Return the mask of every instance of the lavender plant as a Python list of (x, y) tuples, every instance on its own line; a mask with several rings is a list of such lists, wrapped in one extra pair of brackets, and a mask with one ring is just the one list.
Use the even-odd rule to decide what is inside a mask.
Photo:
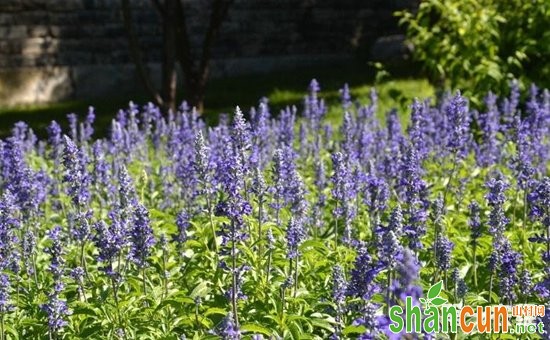
[[(52, 338), (224, 338), (228, 339), (347, 338), (370, 339), (409, 337), (389, 332), (388, 310), (411, 296), (416, 306), (424, 299), (421, 288), (443, 277), (442, 292), (455, 302), (489, 301), (507, 304), (524, 302), (542, 304), (550, 303), (549, 151), (550, 97), (547, 90), (532, 88), (525, 104), (516, 84), (506, 99), (489, 93), (480, 112), (469, 109), (468, 98), (460, 94), (415, 99), (408, 112), (379, 112), (378, 93), (373, 89), (366, 101), (351, 95), (353, 88), (342, 86), (340, 103), (325, 102), (318, 81), (312, 81), (302, 103), (276, 112), (265, 97), (250, 112), (236, 109), (233, 116), (221, 115), (217, 126), (208, 126), (186, 102), (166, 115), (152, 103), (141, 106), (131, 103), (113, 118), (107, 138), (94, 133), (95, 110), (90, 109), (84, 118), (69, 114), (68, 130), (55, 122), (49, 123), (46, 139), (40, 140), (27, 123), (16, 123), (11, 135), (0, 142), (0, 339), (38, 338), (47, 333)], [(431, 334), (414, 334), (420, 338), (430, 338)]]

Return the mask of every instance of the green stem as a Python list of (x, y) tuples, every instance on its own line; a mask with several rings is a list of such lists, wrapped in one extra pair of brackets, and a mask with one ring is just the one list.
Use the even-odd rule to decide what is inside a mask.
[(447, 289), (448, 285), (447, 286), (448, 276), (448, 272), (446, 269), (444, 272), (444, 277), (445, 289)]
[(146, 280), (145, 267), (143, 267), (142, 270), (142, 279), (143, 291), (143, 295), (145, 296), (147, 295), (146, 288)]
[(163, 276), (163, 299), (167, 297), (167, 293), (168, 279), (166, 275), (166, 267), (167, 258), (166, 260), (167, 255), (166, 253), (166, 249), (163, 249), (163, 254), (162, 258), (163, 266), (163, 273), (162, 278)]
[(263, 250), (262, 243), (263, 245), (262, 232), (262, 223), (263, 215), (262, 217), (263, 207), (263, 196), (259, 198), (258, 219), (258, 256), (261, 261), (261, 259), (263, 254)]
[[(289, 271), (287, 275), (288, 278), (292, 278), (293, 276), (293, 260), (291, 257), (289, 260), (289, 267), (288, 265)], [(289, 292), (292, 293), (293, 285), (290, 285), (289, 287), (285, 287), (285, 289), (287, 288), (291, 291)], [(284, 300), (283, 303), (285, 303)]]
[[(238, 316), (237, 303), (237, 283), (236, 260), (236, 240), (232, 240), (232, 254), (231, 252), (232, 258), (232, 305), (233, 313), (235, 324), (238, 329), (239, 326)], [(232, 223), (232, 232), (235, 236), (235, 225), (236, 224)]]
[(295, 299), (297, 295), (298, 285), (298, 274), (299, 276), (298, 265), (299, 258), (300, 257), (296, 256), (295, 264), (294, 281), (294, 289), (293, 296)]
[(269, 285), (269, 278), (271, 269), (272, 255), (272, 250), (269, 250), (268, 255), (268, 260), (266, 274), (266, 284)]
[[(459, 302), (457, 300), (457, 293), (458, 285), (456, 281), (454, 283), (454, 299), (455, 303)], [(445, 288), (447, 288), (446, 286)]]
[[(115, 301), (116, 314), (119, 327), (122, 327), (122, 319), (119, 306), (118, 293), (118, 289), (116, 281), (114, 277), (111, 277), (111, 283), (113, 291), (114, 303)], [(113, 264), (111, 260), (110, 265), (112, 269)]]
[(4, 327), (5, 329), (4, 322), (4, 312), (0, 313), (0, 338), (1, 340), (5, 340)]
[(386, 314), (389, 315), (390, 301), (390, 296), (391, 278), (391, 269), (388, 269), (387, 276), (387, 280), (386, 299)]
[[(336, 216), (335, 218), (334, 235), (335, 239), (334, 237), (335, 243), (334, 248), (335, 252), (337, 251), (338, 243), (338, 219)], [(338, 210), (338, 201), (336, 201), (335, 210)]]
[(519, 188), (518, 186), (516, 192), (515, 197), (513, 203), (512, 223), (512, 226), (515, 226), (516, 219), (517, 203), (518, 198), (519, 194)]
[[(16, 278), (16, 306), (19, 306), (20, 300), (20, 282), (19, 278)], [(16, 309), (15, 313), (17, 316), (18, 309)]]
[(454, 177), (457, 165), (457, 153), (455, 152), (453, 156), (453, 165), (450, 176), (449, 177), (449, 181), (446, 186), (445, 189), (443, 197), (443, 201), (445, 205), (447, 195), (453, 179), (454, 179)]
[(314, 222), (315, 222), (314, 228), (312, 228), (313, 235), (313, 239), (317, 239), (318, 237), (318, 231), (321, 225), (321, 221), (322, 219), (320, 211), (320, 209), (316, 208), (317, 210)]
[(112, 279), (113, 293), (115, 302), (115, 306), (117, 315), (118, 323), (119, 327), (122, 327), (122, 317), (120, 312), (118, 294), (118, 288), (114, 278)]
[(90, 281), (89, 272), (88, 274), (86, 258), (85, 253), (85, 243), (86, 242), (82, 241), (81, 248), (81, 265), (84, 271), (87, 281)]
[(276, 212), (276, 223), (277, 227), (280, 227), (280, 210), (279, 206), (280, 204), (280, 200), (278, 197), (276, 200), (276, 207), (277, 205)]
[(283, 321), (285, 317), (285, 289), (282, 285), (281, 287), (281, 310), (280, 327), (281, 327), (280, 332), (282, 334), (284, 334), (284, 325)]
[(199, 320), (199, 306), (196, 302), (195, 305), (195, 321), (198, 329), (202, 328), (201, 327), (201, 324)]
[(438, 273), (437, 264), (437, 258), (438, 248), (437, 246), (439, 233), (438, 232), (438, 228), (436, 227), (435, 239), (434, 246), (434, 261), (436, 261), (435, 266), (436, 264), (436, 269), (434, 274), (432, 284), (436, 282), (437, 280)]
[(474, 283), (474, 287), (476, 288), (478, 287), (477, 280), (477, 264), (476, 253), (477, 247), (476, 243), (474, 243), (473, 248), (473, 269)]
[(493, 272), (491, 272), (490, 277), (490, 285), (489, 294), (489, 298), (488, 300), (490, 304), (492, 300), (493, 281)]
[(206, 194), (207, 202), (208, 207), (210, 224), (211, 230), (213, 237), (214, 249), (217, 254), (218, 252), (218, 247), (216, 237), (216, 233), (213, 218), (212, 203), (210, 198), (208, 194)]
[(36, 256), (33, 251), (32, 257), (33, 267), (33, 275), (35, 284), (37, 291), (39, 288), (39, 284), (38, 282), (37, 271)]
[(525, 231), (526, 226), (527, 216), (527, 190), (524, 190), (523, 195), (523, 217), (522, 226)]

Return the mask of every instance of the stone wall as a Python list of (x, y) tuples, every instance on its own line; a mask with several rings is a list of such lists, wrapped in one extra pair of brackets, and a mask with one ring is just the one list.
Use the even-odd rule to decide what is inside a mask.
[[(114, 94), (114, 89), (120, 94), (127, 94), (140, 89), (140, 84), (127, 51), (126, 34), (123, 27), (119, 0), (0, 0), (0, 103), (4, 105), (41, 102), (72, 98), (90, 98)], [(311, 65), (327, 65), (349, 60), (369, 47), (378, 37), (399, 32), (393, 10), (414, 6), (417, 0), (236, 0), (229, 13), (213, 51), (213, 77), (249, 73), (267, 72)], [(159, 18), (148, 0), (132, 0), (132, 4), (135, 26), (145, 53), (145, 57), (154, 75), (158, 74), (161, 49)], [(204, 28), (209, 16), (208, 0), (184, 0), (190, 20), (188, 28), (194, 45), (200, 45), (204, 32)]]

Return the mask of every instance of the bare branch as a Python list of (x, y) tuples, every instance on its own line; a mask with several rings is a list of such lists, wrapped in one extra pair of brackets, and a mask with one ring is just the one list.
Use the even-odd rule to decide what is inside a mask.
[(159, 0), (151, 0), (152, 3), (155, 8), (161, 17), (161, 18), (165, 16), (166, 14), (166, 10)]
[(176, 21), (177, 4), (178, 0), (164, 0), (164, 15), (162, 23), (163, 29), (163, 51), (162, 74), (162, 96), (165, 102), (165, 110), (170, 109), (175, 110), (176, 105), (177, 79), (176, 64), (177, 60), (176, 41), (177, 41), (176, 34), (177, 34)]
[(214, 0), (213, 6), (207, 31), (204, 38), (199, 70), (201, 77), (201, 82), (205, 82), (209, 71), (209, 65), (213, 44), (218, 34), (222, 24), (226, 17), (230, 6), (233, 2), (233, 0)]
[(179, 38), (176, 42), (176, 47), (178, 56), (183, 72), (187, 78), (194, 72), (193, 58), (190, 43), (190, 39), (188, 34), (186, 18), (185, 7), (181, 0), (177, 0), (177, 4), (176, 19), (177, 35)]
[(147, 89), (153, 97), (154, 101), (160, 106), (164, 105), (164, 100), (155, 88), (151, 80), (144, 62), (143, 63), (142, 55), (133, 25), (132, 15), (129, 0), (122, 0), (122, 11), (124, 22), (124, 24), (128, 37), (130, 53), (135, 64), (139, 75)]
[[(178, 59), (184, 76), (185, 90), (185, 98), (200, 111), (202, 110), (205, 87), (209, 72), (209, 63), (211, 56), (212, 46), (220, 29), (221, 25), (227, 14), (230, 6), (234, 0), (214, 0), (206, 33), (200, 51), (194, 54), (188, 31), (186, 9), (182, 0), (177, 0), (177, 13), (176, 18), (177, 36), (176, 47)], [(196, 61), (193, 57), (200, 58)]]

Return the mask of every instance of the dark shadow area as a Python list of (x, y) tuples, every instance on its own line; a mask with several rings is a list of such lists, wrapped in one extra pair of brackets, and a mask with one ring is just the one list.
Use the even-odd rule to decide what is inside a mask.
[[(205, 111), (203, 118), (210, 124), (216, 124), (219, 113), (232, 113), (236, 105), (241, 107), (244, 112), (257, 105), (261, 97), (269, 97), (272, 114), (276, 114), (287, 105), (294, 105), (301, 106), (302, 96), (306, 93), (308, 85), (311, 79), (316, 78), (321, 86), (321, 96), (330, 103), (339, 100), (337, 92), (346, 82), (351, 87), (370, 84), (374, 84), (376, 69), (365, 62), (361, 63), (356, 62), (332, 67), (304, 68), (260, 75), (240, 76), (217, 79), (212, 79), (207, 87)], [(87, 101), (69, 101), (46, 105), (40, 105), (0, 110), (0, 137), (4, 138), (10, 134), (11, 129), (16, 122), (21, 121), (28, 123), (38, 136), (42, 137), (46, 136), (46, 127), (54, 119), (63, 126), (67, 128), (66, 115), (74, 112), (83, 119), (87, 113), (89, 106), (94, 106), (96, 114), (96, 136), (103, 136), (107, 133), (110, 122), (115, 116), (118, 110), (128, 107), (129, 100), (143, 106), (151, 99), (144, 93), (137, 92), (132, 96), (116, 96)], [(406, 78), (419, 76), (413, 71), (417, 68), (408, 66), (391, 68), (389, 72), (396, 78)]]

